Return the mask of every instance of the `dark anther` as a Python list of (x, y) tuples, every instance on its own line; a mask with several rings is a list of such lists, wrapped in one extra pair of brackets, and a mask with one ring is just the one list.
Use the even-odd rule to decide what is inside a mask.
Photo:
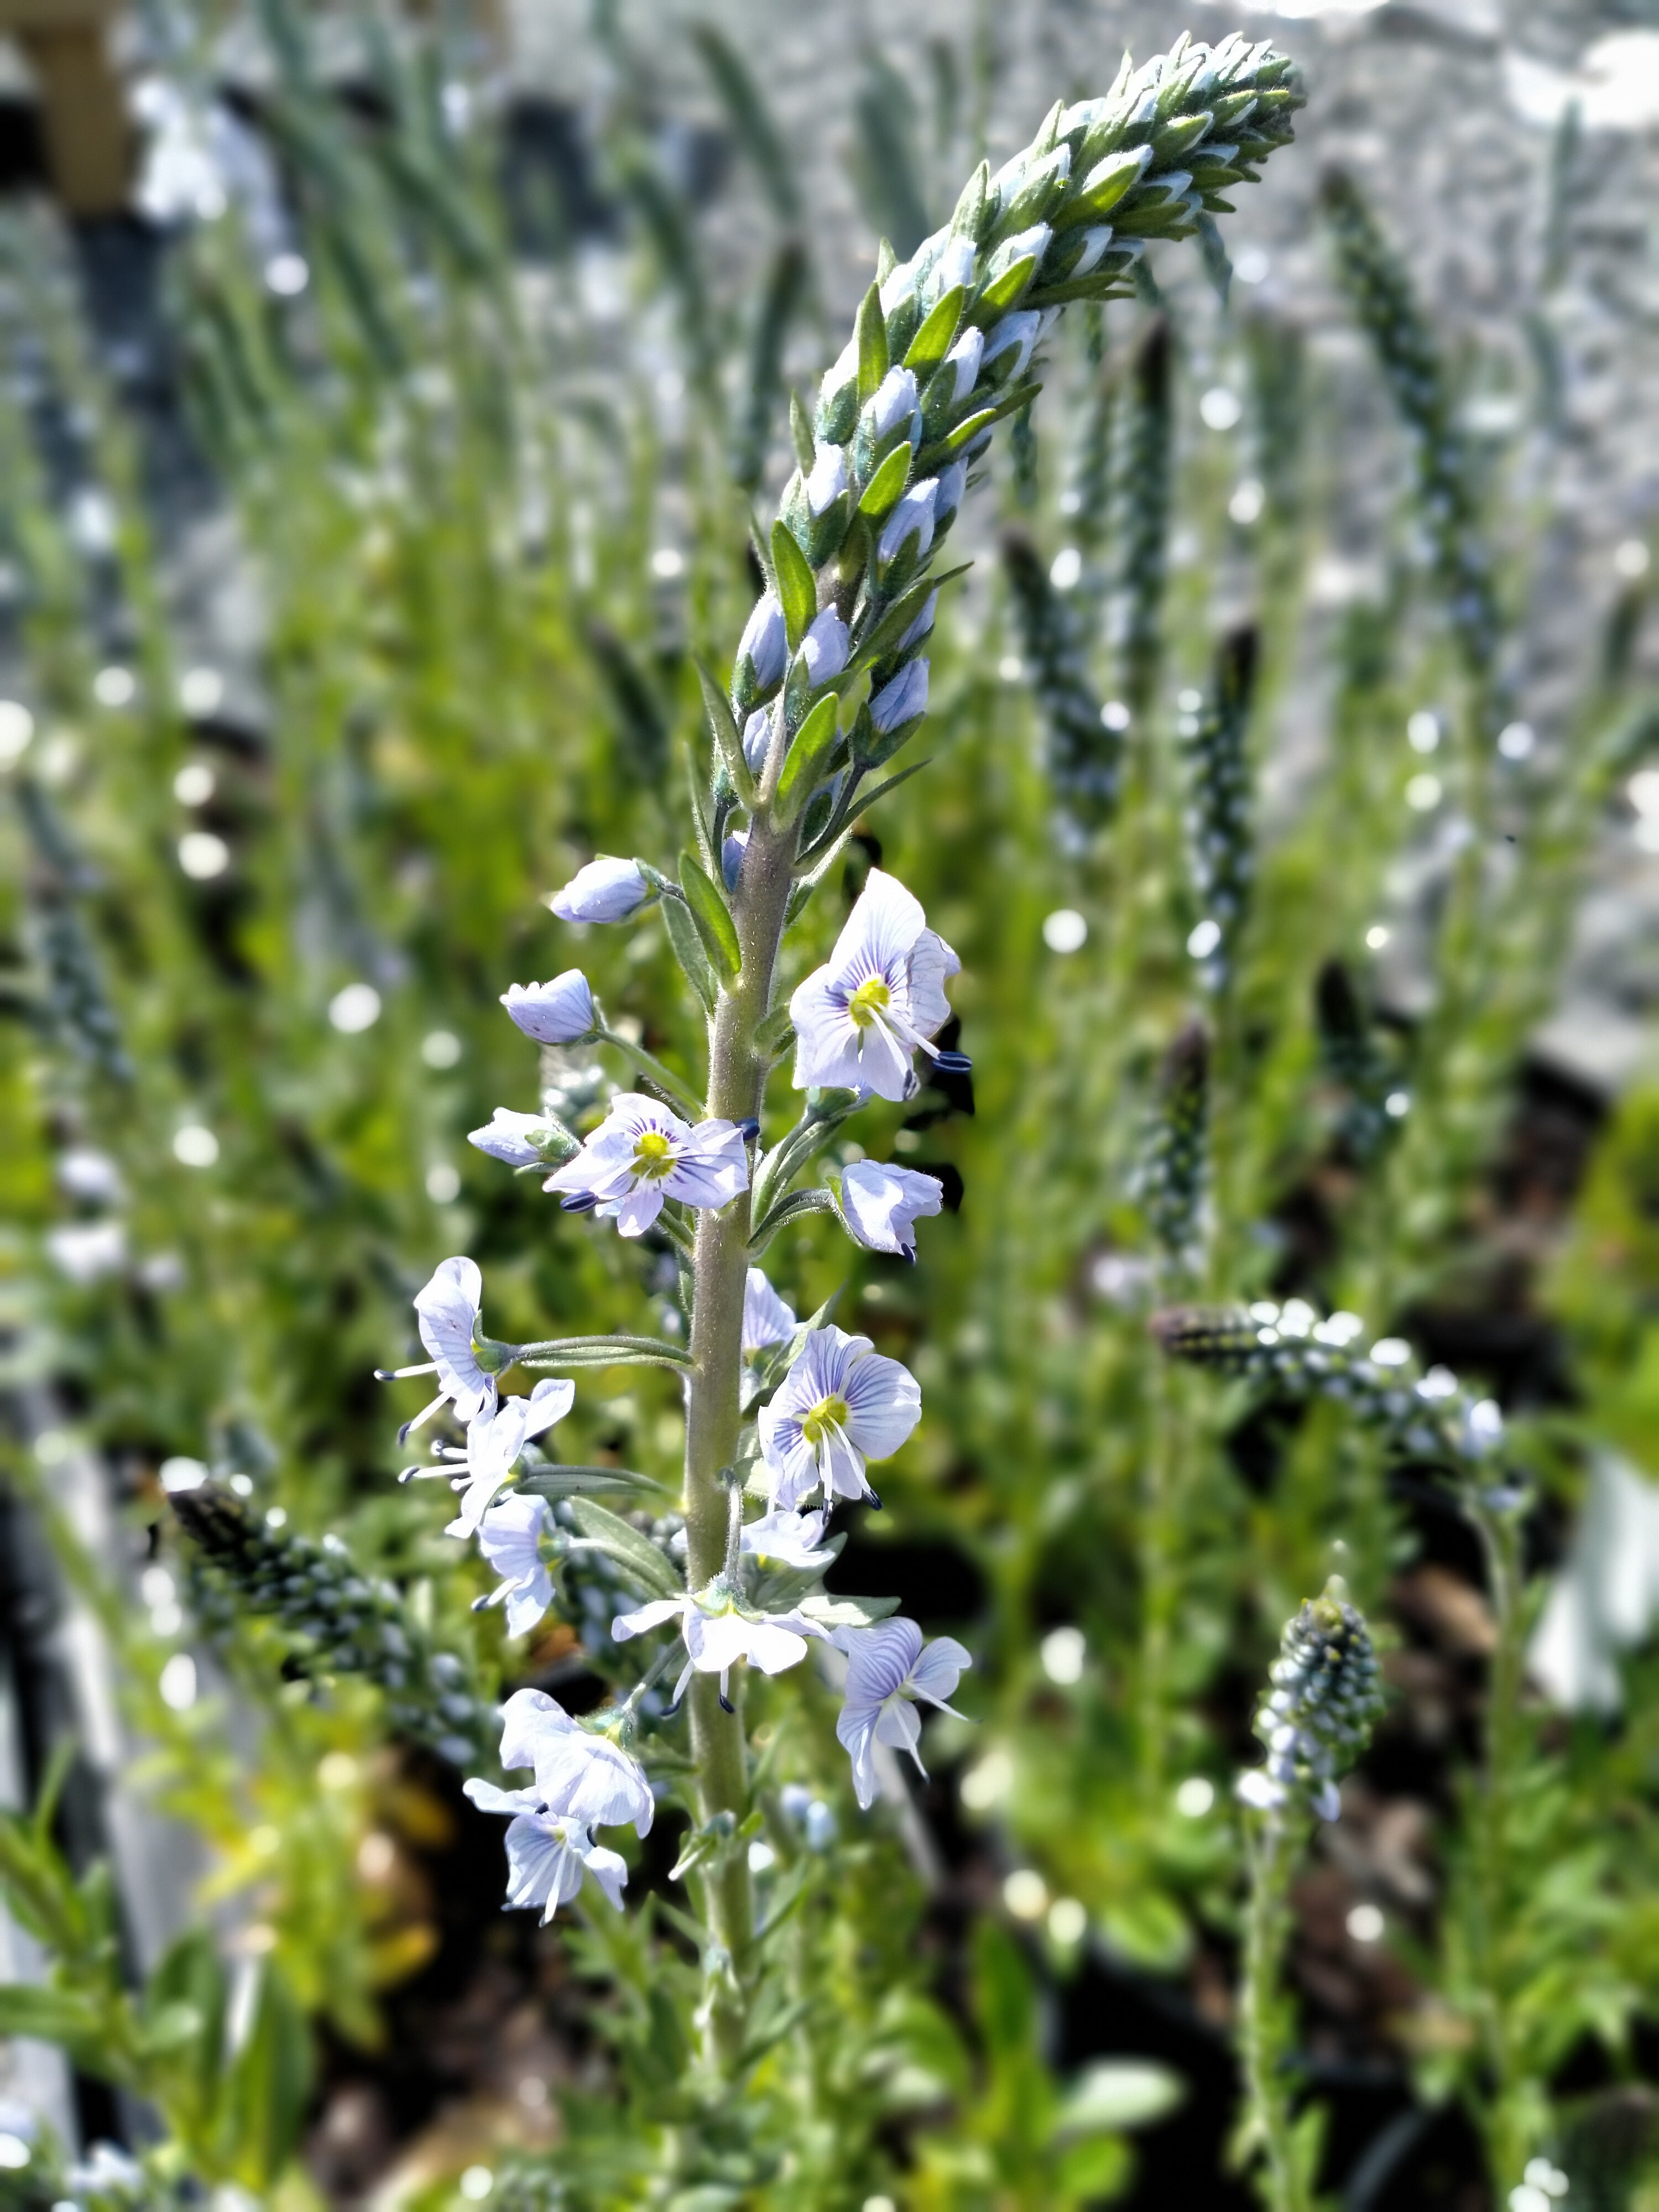
[(740, 1121), (736, 1125), (738, 1133), (746, 1143), (758, 1139), (761, 1126), (757, 1118), (750, 1117)]
[(397, 1479), (399, 1484), (404, 1484), (416, 1477), (423, 1471), (418, 1462), (399, 1470)]
[(561, 1210), (572, 1214), (580, 1214), (592, 1210), (598, 1202), (597, 1194), (592, 1193), (574, 1193), (561, 1197)]
[(411, 1419), (400, 1426), (397, 1433), (397, 1440), (400, 1445), (406, 1442), (409, 1434), (416, 1425), (415, 1420)]
[(873, 1510), (883, 1510), (881, 1498), (873, 1491), (866, 1486), (865, 1496), (866, 1501)]
[(383, 1382), (396, 1379), (394, 1371), (383, 1369), (378, 1368), (373, 1370), (374, 1378)]
[(972, 1062), (969, 1055), (955, 1051), (939, 1051), (934, 1057), (934, 1066), (940, 1073), (964, 1075), (971, 1073)]
[(735, 1705), (728, 1699), (725, 1694), (720, 1693), (719, 1699), (721, 1709), (728, 1714), (735, 1714)]

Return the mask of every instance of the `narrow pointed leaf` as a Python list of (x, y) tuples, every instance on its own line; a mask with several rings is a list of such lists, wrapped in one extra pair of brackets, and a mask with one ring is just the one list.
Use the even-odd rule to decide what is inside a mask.
[(735, 979), (740, 969), (740, 951), (736, 928), (724, 898), (711, 878), (689, 854), (681, 854), (679, 878), (696, 932), (715, 970), (728, 980)]

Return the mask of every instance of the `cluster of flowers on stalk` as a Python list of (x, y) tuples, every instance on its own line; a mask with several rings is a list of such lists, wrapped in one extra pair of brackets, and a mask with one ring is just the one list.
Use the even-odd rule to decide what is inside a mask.
[[(900, 265), (884, 247), (850, 343), (792, 423), (798, 462), (769, 538), (756, 544), (766, 585), (744, 627), (728, 682), (701, 670), (712, 747), (708, 790), (693, 794), (693, 841), (672, 878), (641, 859), (599, 855), (550, 901), (556, 916), (584, 926), (655, 914), (710, 1024), (707, 1102), (604, 1014), (580, 970), (507, 991), (503, 1003), (517, 1026), (542, 1045), (602, 1044), (629, 1060), (639, 1080), (582, 1136), (555, 1114), (499, 1110), (473, 1144), (520, 1171), (539, 1171), (563, 1208), (672, 1248), (690, 1315), (689, 1340), (615, 1335), (508, 1346), (483, 1334), (479, 1272), (469, 1259), (447, 1261), (416, 1301), (424, 1346), (440, 1393), (466, 1435), (435, 1455), (461, 1499), (451, 1534), (477, 1544), (496, 1571), (510, 1628), (527, 1632), (551, 1601), (558, 1559), (580, 1546), (601, 1553), (643, 1601), (613, 1618), (613, 1642), (667, 1634), (654, 1662), (623, 1703), (581, 1722), (533, 1691), (509, 1701), (502, 1765), (535, 1773), (523, 1790), (469, 1784), (477, 1802), (509, 1815), (510, 1904), (556, 1909), (591, 1875), (614, 1904), (626, 1870), (595, 1829), (651, 1822), (653, 1795), (635, 1745), (647, 1688), (672, 1671), (675, 1707), (688, 1691), (702, 1834), (729, 1836), (747, 1809), (739, 1705), (744, 1668), (775, 1675), (833, 1646), (845, 1664), (839, 1729), (860, 1805), (874, 1802), (885, 1754), (919, 1750), (921, 1703), (945, 1708), (969, 1655), (872, 1601), (822, 1589), (838, 1548), (828, 1522), (843, 1500), (878, 1504), (867, 1468), (900, 1449), (921, 1417), (920, 1389), (902, 1365), (817, 1315), (800, 1324), (757, 1264), (791, 1222), (827, 1213), (862, 1248), (915, 1258), (916, 1222), (942, 1210), (935, 1178), (861, 1158), (803, 1183), (842, 1122), (868, 1098), (905, 1101), (931, 1071), (960, 1075), (968, 1063), (940, 1042), (958, 960), (901, 882), (872, 869), (828, 958), (784, 997), (776, 990), (780, 945), (869, 810), (913, 769), (876, 781), (917, 731), (926, 708), (939, 583), (930, 572), (997, 422), (1030, 405), (1036, 349), (1063, 305), (1121, 289), (1150, 237), (1182, 237), (1289, 134), (1301, 94), (1284, 59), (1234, 37), (1212, 49), (1187, 40), (1100, 98), (1054, 107), (1034, 143), (994, 175), (981, 163), (944, 228)], [(573, 1382), (543, 1379), (527, 1397), (501, 1395), (508, 1369), (569, 1373), (631, 1362), (678, 1370), (688, 1404), (684, 1529), (650, 1534), (597, 1501), (648, 1479), (529, 1457), (573, 1403)], [(745, 1952), (751, 1928), (745, 1887), (710, 1880), (710, 1936), (728, 1958)], [(804, 1112), (775, 1144), (761, 1145), (767, 1079), (789, 1054)]]

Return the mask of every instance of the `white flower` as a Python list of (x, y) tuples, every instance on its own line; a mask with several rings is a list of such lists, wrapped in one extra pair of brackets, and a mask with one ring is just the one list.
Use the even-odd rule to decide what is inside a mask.
[(526, 1444), (565, 1416), (574, 1401), (574, 1386), (569, 1379), (549, 1377), (537, 1383), (530, 1396), (508, 1398), (491, 1411), (481, 1412), (468, 1425), (466, 1437), (467, 1474), (456, 1483), (462, 1494), (458, 1516), (446, 1528), (446, 1534), (466, 1538), (476, 1534), (484, 1513), (510, 1475)]
[(892, 562), (910, 537), (915, 538), (915, 556), (919, 562), (931, 548), (934, 530), (934, 510), (939, 487), (938, 477), (930, 477), (908, 488), (892, 508), (882, 530), (878, 546), (878, 558), (884, 562)]
[(930, 593), (917, 614), (892, 648), (896, 654), (907, 653), (931, 633), (934, 626), (939, 592), (937, 587)]
[(972, 392), (981, 370), (985, 343), (985, 332), (976, 326), (972, 326), (956, 340), (945, 357), (945, 365), (954, 370), (953, 401), (959, 404)]
[(47, 1231), (44, 1239), (45, 1250), (54, 1267), (72, 1283), (86, 1286), (125, 1267), (128, 1256), (127, 1233), (119, 1220), (106, 1219), (97, 1221), (63, 1223)]
[(414, 1300), (420, 1337), (432, 1364), (395, 1371), (398, 1377), (436, 1371), (440, 1383), (439, 1395), (405, 1425), (404, 1436), (422, 1424), (448, 1400), (460, 1421), (467, 1425), (496, 1404), (497, 1387), (495, 1373), (485, 1369), (478, 1354), (482, 1279), (477, 1264), (464, 1255), (442, 1261)]
[(976, 259), (976, 248), (971, 238), (957, 234), (948, 238), (930, 272), (929, 289), (935, 298), (942, 298), (951, 290), (966, 285), (971, 281)]
[(574, 878), (548, 901), (554, 915), (569, 922), (609, 923), (624, 921), (635, 912), (650, 896), (650, 888), (636, 861), (603, 854), (580, 869)]
[(869, 701), (872, 725), (879, 734), (887, 732), (925, 712), (928, 698), (930, 663), (924, 656), (908, 661), (890, 682)]
[(1068, 280), (1083, 276), (1094, 270), (1112, 240), (1113, 228), (1109, 224), (1089, 227), (1082, 233), (1082, 252), (1066, 273)]
[(836, 1497), (873, 1497), (866, 1479), (866, 1461), (887, 1459), (906, 1442), (921, 1416), (921, 1392), (914, 1378), (900, 1363), (874, 1352), (870, 1340), (830, 1327), (811, 1331), (790, 1373), (757, 1419), (763, 1456), (773, 1477), (771, 1502), (775, 1509), (793, 1510), (821, 1482), (826, 1506)]
[(62, 1152), (56, 1162), (56, 1175), (61, 1188), (70, 1196), (86, 1202), (112, 1205), (119, 1203), (125, 1194), (118, 1167), (112, 1157), (93, 1147), (73, 1146)]
[(787, 1340), (797, 1326), (797, 1316), (775, 1291), (761, 1268), (752, 1267), (747, 1271), (743, 1315), (741, 1348), (746, 1355)]
[(763, 775), (770, 744), (774, 725), (771, 708), (761, 708), (755, 710), (746, 718), (742, 734), (742, 744), (744, 759), (752, 772), (757, 778)]
[(464, 1791), (482, 1811), (511, 1816), (506, 1839), (508, 1863), (508, 1881), (505, 1910), (543, 1908), (543, 1923), (551, 1919), (558, 1907), (574, 1899), (580, 1891), (584, 1873), (592, 1874), (610, 1903), (620, 1911), (628, 1876), (625, 1863), (616, 1851), (594, 1844), (580, 1821), (550, 1816), (543, 1810), (534, 1790), (506, 1790), (476, 1778), (465, 1782)]
[(548, 983), (512, 984), (500, 1000), (514, 1022), (527, 1036), (541, 1044), (559, 1045), (574, 1043), (592, 1035), (597, 1024), (592, 993), (584, 973), (574, 968)]
[(536, 1133), (548, 1133), (550, 1127), (544, 1116), (497, 1107), (489, 1125), (469, 1133), (468, 1143), (486, 1154), (513, 1167), (543, 1164), (545, 1158), (536, 1140)]
[(896, 367), (890, 368), (866, 405), (866, 418), (872, 435), (878, 445), (901, 424), (908, 422), (914, 434), (920, 412), (916, 378), (912, 371)]
[(995, 258), (1000, 269), (1012, 269), (1028, 258), (1036, 258), (1040, 264), (1053, 235), (1049, 225), (1040, 223), (1006, 239), (997, 250)]
[(541, 1552), (541, 1539), (551, 1526), (551, 1517), (545, 1499), (519, 1492), (494, 1505), (482, 1516), (477, 1532), (479, 1549), (488, 1564), (502, 1579), (487, 1602), (505, 1605), (507, 1634), (514, 1637), (526, 1634), (540, 1620), (553, 1600), (553, 1585), (549, 1566)]
[(584, 1728), (545, 1692), (523, 1688), (508, 1698), (503, 1707), (501, 1764), (507, 1771), (532, 1765), (535, 1769), (537, 1797), (556, 1816), (574, 1818), (588, 1827), (633, 1824), (641, 1838), (651, 1830), (655, 1804), (643, 1767), (609, 1735)]
[(933, 1176), (895, 1165), (866, 1159), (850, 1164), (842, 1172), (841, 1198), (844, 1221), (856, 1241), (871, 1249), (915, 1257), (915, 1220), (942, 1212), (943, 1185)]
[(1006, 380), (1012, 384), (1024, 372), (1040, 333), (1041, 317), (1036, 310), (1024, 310), (1002, 316), (987, 338), (981, 368), (988, 368), (1011, 348), (1017, 354)]
[(827, 1507), (808, 1514), (774, 1510), (743, 1527), (740, 1537), (740, 1552), (764, 1564), (775, 1564), (802, 1571), (825, 1569), (831, 1562), (820, 1548), (829, 1518)]
[(769, 690), (782, 675), (788, 646), (782, 608), (776, 596), (769, 589), (757, 600), (748, 619), (738, 647), (737, 665), (747, 656), (753, 666), (755, 684), (762, 691)]
[(827, 963), (804, 980), (792, 996), (789, 1010), (799, 1037), (793, 1079), (797, 1089), (817, 1086), (866, 1089), (890, 1101), (902, 1101), (915, 1086), (910, 1059), (918, 1048), (932, 1053), (930, 1040), (951, 1016), (942, 984), (961, 967), (955, 952), (928, 928), (921, 903), (890, 875), (873, 868)]
[(958, 509), (965, 492), (967, 479), (967, 464), (962, 460), (951, 462), (941, 472), (939, 480), (939, 487), (935, 509), (935, 529), (943, 529)]
[(623, 1643), (678, 1616), (689, 1657), (673, 1692), (678, 1705), (693, 1671), (720, 1676), (721, 1699), (729, 1702), (729, 1669), (741, 1659), (772, 1675), (784, 1671), (805, 1657), (807, 1638), (825, 1637), (825, 1630), (797, 1611), (769, 1615), (752, 1610), (720, 1577), (699, 1592), (653, 1601), (631, 1613), (617, 1616), (611, 1628), (614, 1639)]
[(844, 669), (850, 648), (850, 632), (834, 608), (825, 608), (816, 617), (802, 640), (800, 651), (810, 684), (815, 688), (830, 682)]
[(878, 1787), (873, 1757), (875, 1743), (908, 1752), (925, 1777), (918, 1750), (921, 1722), (915, 1701), (921, 1698), (947, 1712), (955, 1712), (947, 1702), (972, 1658), (964, 1647), (952, 1638), (941, 1638), (925, 1646), (919, 1626), (897, 1616), (866, 1628), (841, 1631), (834, 1639), (848, 1657), (848, 1670), (844, 1704), (836, 1725), (837, 1738), (850, 1753), (857, 1801), (865, 1810), (873, 1803)]
[(815, 516), (821, 515), (846, 487), (847, 477), (844, 447), (827, 442), (818, 447), (811, 471), (805, 480), (805, 491), (810, 512)]
[(748, 1165), (744, 1138), (734, 1123), (715, 1120), (689, 1126), (660, 1103), (644, 1094), (620, 1093), (612, 1100), (608, 1115), (574, 1158), (548, 1178), (544, 1188), (597, 1199), (599, 1213), (616, 1218), (623, 1237), (638, 1237), (657, 1218), (665, 1196), (695, 1207), (721, 1207), (748, 1185)]

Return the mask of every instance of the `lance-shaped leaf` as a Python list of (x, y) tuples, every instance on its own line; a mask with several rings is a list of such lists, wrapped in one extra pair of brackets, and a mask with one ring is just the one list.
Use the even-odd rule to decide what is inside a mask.
[(661, 902), (662, 917), (672, 948), (689, 981), (708, 1015), (714, 1012), (719, 995), (719, 983), (687, 903), (683, 899), (669, 897)]
[(878, 520), (885, 515), (899, 498), (908, 483), (914, 452), (908, 441), (901, 441), (877, 468), (859, 502), (859, 512)]
[(791, 821), (817, 781), (820, 767), (827, 761), (837, 738), (838, 699), (832, 691), (812, 708), (795, 736), (780, 775), (776, 797), (777, 818), (785, 824)]
[(827, 1628), (867, 1627), (896, 1612), (902, 1601), (897, 1597), (848, 1596), (824, 1592), (802, 1598), (797, 1608), (803, 1615)]
[(660, 1598), (683, 1595), (684, 1584), (676, 1570), (651, 1540), (619, 1516), (585, 1496), (572, 1499), (570, 1511), (583, 1540), (609, 1558), (639, 1587)]
[(680, 881), (697, 935), (716, 972), (727, 980), (734, 980), (740, 970), (740, 950), (735, 925), (724, 898), (711, 878), (689, 854), (682, 854), (679, 869)]
[(958, 285), (940, 298), (921, 325), (906, 352), (903, 366), (914, 371), (920, 381), (944, 359), (956, 337), (967, 298), (966, 288)]
[(634, 1470), (611, 1467), (561, 1465), (536, 1468), (519, 1478), (517, 1488), (550, 1500), (608, 1495), (630, 1497), (643, 1504), (672, 1494), (665, 1485)]
[(701, 657), (696, 664), (717, 756), (744, 807), (752, 806), (755, 793), (754, 779), (743, 751), (741, 739), (726, 690), (714, 678)]
[(878, 391), (890, 366), (885, 319), (880, 303), (878, 283), (872, 283), (860, 306), (856, 325), (858, 368), (856, 392), (860, 407)]

